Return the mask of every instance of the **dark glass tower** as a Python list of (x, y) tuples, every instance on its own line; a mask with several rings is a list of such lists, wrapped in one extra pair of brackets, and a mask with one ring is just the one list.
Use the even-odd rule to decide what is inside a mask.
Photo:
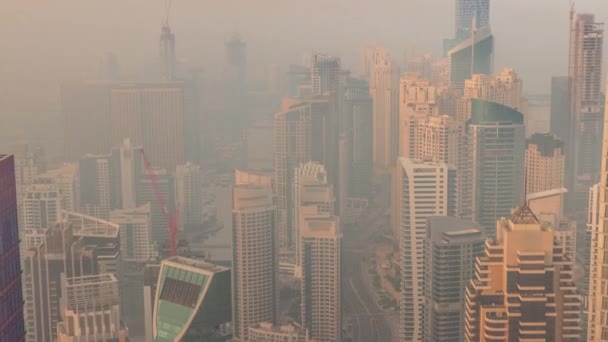
[(16, 187), (14, 165), (14, 159), (12, 155), (0, 155), (0, 341), (25, 341), (25, 331), (23, 315), (23, 304), (19, 248), (18, 216), (16, 194)]

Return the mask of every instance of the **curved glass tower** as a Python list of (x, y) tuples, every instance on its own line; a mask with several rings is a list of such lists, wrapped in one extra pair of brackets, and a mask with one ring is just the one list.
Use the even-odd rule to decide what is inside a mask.
[(181, 257), (174, 257), (164, 260), (161, 264), (154, 307), (153, 326), (153, 334), (155, 342), (197, 341), (222, 342), (230, 340), (231, 303), (230, 284), (230, 269), (198, 260)]

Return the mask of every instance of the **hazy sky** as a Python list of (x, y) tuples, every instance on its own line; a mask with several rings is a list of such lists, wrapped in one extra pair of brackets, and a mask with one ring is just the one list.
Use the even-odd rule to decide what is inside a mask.
[[(341, 56), (346, 66), (358, 70), (360, 51), (363, 45), (375, 43), (386, 45), (400, 63), (404, 47), (414, 44), (419, 52), (440, 53), (442, 39), (450, 36), (453, 31), (454, 0), (381, 0), (375, 1), (353, 0), (174, 0), (170, 20), (177, 39), (177, 58), (210, 69), (223, 57), (223, 41), (234, 32), (239, 32), (247, 42), (251, 64), (263, 66), (273, 63), (283, 64), (300, 61), (305, 53), (313, 50)], [(0, 31), (3, 35), (0, 56), (0, 117), (8, 111), (17, 112), (23, 108), (40, 108), (41, 104), (57, 102), (57, 85), (62, 79), (86, 77), (95, 75), (99, 56), (111, 50), (118, 56), (123, 74), (137, 75), (143, 68), (155, 62), (158, 55), (158, 37), (164, 14), (164, 0), (1, 0), (0, 5)], [(491, 20), (496, 39), (496, 69), (506, 66), (514, 67), (523, 76), (526, 92), (548, 93), (551, 75), (566, 74), (568, 9), (567, 0), (493, 0), (491, 6)], [(579, 12), (596, 12), (599, 21), (608, 21), (608, 0), (577, 0)]]

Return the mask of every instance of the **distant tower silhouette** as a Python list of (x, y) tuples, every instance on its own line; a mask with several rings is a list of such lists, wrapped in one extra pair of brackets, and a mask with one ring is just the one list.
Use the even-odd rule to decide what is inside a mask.
[(119, 79), (119, 67), (118, 60), (115, 54), (108, 52), (102, 56), (99, 63), (98, 74), (98, 79), (104, 81), (114, 81)]
[(244, 82), (246, 78), (246, 43), (242, 40), (238, 34), (235, 34), (230, 40), (225, 43), (226, 59), (227, 64), (231, 66), (234, 70), (235, 75), (239, 82)]
[(161, 79), (166, 81), (173, 80), (175, 77), (176, 62), (175, 51), (175, 36), (172, 32), (170, 27), (167, 21), (161, 29), (160, 42), (160, 57)]

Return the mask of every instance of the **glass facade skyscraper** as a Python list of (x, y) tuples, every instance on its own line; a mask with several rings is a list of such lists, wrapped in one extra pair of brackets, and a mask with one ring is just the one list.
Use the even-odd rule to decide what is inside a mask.
[(23, 316), (23, 304), (19, 250), (18, 217), (16, 194), (14, 159), (13, 155), (0, 155), (0, 280), (0, 341), (25, 341), (25, 330)]

